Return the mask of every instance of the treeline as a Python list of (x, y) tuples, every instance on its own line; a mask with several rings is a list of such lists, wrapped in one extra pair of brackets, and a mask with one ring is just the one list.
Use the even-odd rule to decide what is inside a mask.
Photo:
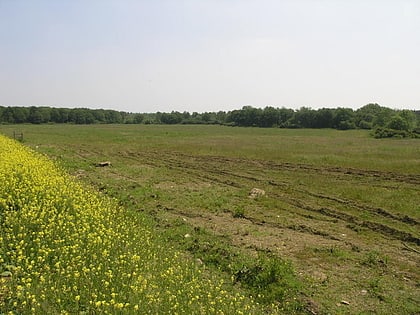
[(375, 104), (370, 103), (356, 110), (349, 108), (336, 108), (334, 109), (324, 108), (316, 110), (309, 108), (303, 107), (298, 110), (268, 107), (261, 109), (246, 106), (239, 110), (234, 110), (227, 115), (226, 123), (241, 126), (275, 127), (286, 128), (332, 128), (341, 130), (356, 129), (374, 129), (373, 135), (378, 138), (389, 137), (420, 137), (420, 111), (406, 110), (395, 110)]
[(33, 106), (29, 107), (20, 107), (12, 106), (4, 107), (0, 106), (0, 123), (16, 124), (23, 123), (41, 124), (48, 123), (63, 123), (86, 124), (105, 123), (103, 124), (124, 123), (140, 123), (142, 118), (142, 114), (134, 114), (120, 111), (99, 109), (77, 108), (72, 109), (64, 108), (42, 107), (37, 107)]
[(419, 133), (420, 123), (420, 111), (406, 110), (395, 110), (375, 104), (368, 104), (356, 110), (349, 108), (323, 108), (317, 110), (305, 107), (296, 110), (285, 108), (277, 108), (269, 106), (262, 109), (249, 106), (245, 106), (241, 109), (226, 112), (222, 111), (216, 112), (194, 113), (173, 111), (169, 113), (131, 113), (120, 111), (100, 109), (76, 108), (72, 109), (47, 107), (33, 107), (0, 106), (0, 123), (14, 124), (19, 123), (30, 123), (35, 124), (54, 123), (93, 124), (99, 123), (108, 124), (118, 123), (135, 124), (216, 124), (235, 126), (293, 128), (332, 128), (341, 130), (356, 129), (374, 129), (376, 137), (401, 136), (412, 136)]

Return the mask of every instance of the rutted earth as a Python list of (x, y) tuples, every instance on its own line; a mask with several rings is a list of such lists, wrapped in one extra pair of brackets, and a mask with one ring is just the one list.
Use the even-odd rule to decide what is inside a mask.
[[(261, 187), (269, 187), (271, 198), (282, 200), (292, 206), (308, 211), (307, 215), (311, 220), (315, 219), (311, 214), (321, 215), (320, 221), (341, 221), (347, 224), (363, 227), (390, 238), (420, 245), (419, 233), (412, 233), (392, 227), (394, 222), (412, 227), (419, 232), (420, 219), (405, 215), (392, 213), (388, 210), (346, 199), (314, 192), (306, 189), (292, 187), (288, 182), (277, 182), (266, 176), (266, 169), (270, 172), (281, 172), (293, 170), (295, 172), (315, 172), (327, 177), (334, 176), (341, 178), (352, 176), (352, 181), (360, 182), (360, 177), (373, 177), (378, 178), (382, 181), (390, 181), (412, 185), (414, 190), (420, 187), (420, 175), (405, 175), (374, 171), (353, 170), (337, 168), (318, 168), (305, 165), (293, 165), (289, 163), (278, 164), (268, 161), (259, 161), (219, 157), (199, 156), (190, 156), (182, 154), (163, 156), (160, 151), (159, 156), (149, 157), (145, 162), (150, 165), (175, 169), (184, 174), (188, 174), (195, 179), (200, 178), (208, 185), (212, 184), (244, 188), (256, 186)], [(330, 207), (319, 207), (313, 206), (314, 202), (306, 203), (307, 198), (328, 200)], [(360, 220), (357, 215), (351, 214), (358, 211), (368, 211), (376, 220)], [(377, 222), (378, 217), (383, 221), (389, 221), (391, 226)], [(269, 221), (265, 219), (258, 223), (268, 225)], [(145, 158), (144, 152), (138, 155), (140, 160)], [(128, 156), (132, 159), (135, 154), (129, 152)], [(346, 207), (351, 208), (352, 211), (345, 211)], [(258, 219), (252, 222), (257, 223)]]
[[(124, 187), (134, 204), (153, 211), (159, 219), (171, 221), (181, 218), (193, 226), (203, 228), (230, 239), (233, 245), (247, 251), (266, 250), (292, 261), (298, 273), (314, 287), (311, 301), (317, 306), (307, 311), (314, 314), (326, 309), (345, 313), (374, 312), (383, 313), (389, 311), (386, 301), (388, 292), (397, 288), (399, 293), (392, 292), (394, 298), (403, 299), (420, 309), (420, 216), (402, 214), (391, 209), (349, 198), (310, 184), (311, 178), (321, 178), (325, 181), (385, 189), (406, 189), (420, 193), (420, 174), (405, 174), (348, 168), (315, 166), (303, 164), (279, 163), (272, 161), (200, 155), (190, 155), (178, 152), (150, 151), (137, 152), (126, 150), (121, 150), (115, 154), (114, 167), (95, 169), (88, 176), (91, 182), (98, 184), (102, 178), (113, 178), (119, 187)], [(220, 203), (220, 208), (211, 210), (196, 200), (201, 193), (203, 200), (211, 190), (226, 200)], [(135, 190), (147, 183), (153, 190), (146, 205), (136, 198)], [(247, 198), (251, 188), (263, 189), (267, 195), (254, 199)], [(81, 158), (91, 160), (96, 152), (78, 152)], [(244, 208), (242, 214), (235, 217), (233, 208), (236, 203)], [(373, 287), (376, 279), (385, 286)], [(196, 195), (193, 203), (187, 203), (192, 194)], [(172, 199), (160, 198), (161, 194), (175, 197)], [(388, 287), (388, 283), (395, 283), (395, 288)], [(350, 301), (348, 305), (339, 302), (343, 300)]]

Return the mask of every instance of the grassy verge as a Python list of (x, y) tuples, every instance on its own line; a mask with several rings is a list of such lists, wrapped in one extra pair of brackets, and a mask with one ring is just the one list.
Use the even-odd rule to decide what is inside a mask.
[(227, 292), (222, 280), (212, 277), (195, 263), (158, 239), (139, 215), (131, 216), (108, 197), (101, 196), (67, 176), (49, 160), (1, 136), (0, 141), (0, 180), (2, 184), (0, 190), (0, 265), (1, 281), (0, 309), (1, 313), (22, 314), (183, 314), (245, 314), (262, 312), (254, 301), (238, 293)]

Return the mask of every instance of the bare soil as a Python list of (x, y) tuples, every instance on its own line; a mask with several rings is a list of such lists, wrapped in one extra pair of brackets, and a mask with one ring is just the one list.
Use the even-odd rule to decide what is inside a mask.
[[(311, 289), (308, 312), (312, 314), (333, 313), (392, 313), (404, 305), (410, 314), (420, 310), (420, 274), (420, 218), (350, 198), (334, 189), (330, 191), (316, 185), (318, 177), (334, 186), (341, 184), (374, 187), (390, 190), (397, 189), (420, 190), (420, 174), (406, 174), (337, 167), (320, 167), (303, 164), (279, 163), (273, 161), (202, 155), (191, 155), (178, 152), (120, 150), (115, 155), (112, 168), (95, 169), (88, 177), (97, 184), (98, 178), (114, 178), (114, 188), (126, 190), (134, 205), (153, 211), (157, 219), (170, 222), (181, 218), (192, 226), (202, 228), (229, 239), (232, 245), (250, 253), (262, 250), (271, 252), (293, 262), (296, 270)], [(136, 197), (136, 190), (147, 183), (153, 191), (147, 200)], [(246, 198), (252, 188), (263, 189), (267, 195), (254, 199)], [(216, 209), (207, 206), (206, 201), (211, 199), (214, 204), (220, 196), (221, 200)], [(235, 216), (235, 207), (243, 208), (243, 215)], [(84, 158), (88, 157), (85, 152), (79, 155)], [(143, 172), (143, 177), (134, 174)]]

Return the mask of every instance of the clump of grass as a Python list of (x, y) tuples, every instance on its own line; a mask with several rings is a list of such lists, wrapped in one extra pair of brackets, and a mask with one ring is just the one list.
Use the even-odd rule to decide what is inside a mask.
[(381, 301), (385, 301), (387, 298), (385, 294), (384, 295), (384, 290), (381, 279), (379, 277), (375, 277), (368, 282), (369, 287), (369, 291), (371, 295), (377, 298)]
[(244, 218), (245, 216), (245, 210), (243, 206), (237, 206), (234, 210), (232, 216), (235, 218)]
[(362, 265), (365, 265), (370, 267), (374, 267), (379, 266), (386, 267), (388, 263), (388, 257), (378, 252), (378, 251), (373, 250), (366, 253), (362, 260)]
[(204, 229), (198, 227), (194, 228), (190, 226), (182, 220), (178, 219), (169, 224), (173, 225), (166, 233), (166, 237), (171, 240), (177, 239), (181, 248), (190, 252), (207, 266), (221, 271), (229, 277), (234, 285), (238, 285), (247, 291), (259, 303), (269, 309), (269, 312), (280, 310), (282, 312), (287, 311), (288, 315), (302, 312), (304, 306), (299, 294), (305, 291), (304, 285), (297, 275), (291, 263), (268, 252), (262, 251), (258, 251), (257, 256), (246, 254), (237, 249), (231, 247), (225, 236), (220, 236), (212, 235)]
[(202, 273), (200, 269), (177, 252), (158, 241), (153, 233), (138, 216), (129, 216), (114, 200), (100, 195), (79, 183), (59, 169), (49, 160), (4, 137), (0, 137), (0, 215), (0, 273), (8, 277), (8, 281), (2, 281), (0, 286), (0, 313), (27, 314), (139, 314), (193, 314), (255, 314), (260, 313), (257, 303), (239, 293), (227, 292), (222, 281)]
[(343, 249), (337, 246), (327, 246), (329, 247), (315, 248), (314, 247), (314, 252), (318, 254), (322, 254), (331, 257), (344, 259), (348, 257), (348, 253)]
[(259, 253), (258, 258), (251, 261), (243, 261), (231, 266), (232, 274), (232, 279), (239, 282), (244, 286), (254, 292), (261, 302), (267, 304), (272, 303), (276, 303), (281, 306), (280, 308), (286, 311), (293, 312), (302, 310), (302, 303), (296, 299), (298, 292), (302, 290), (302, 284), (296, 277), (295, 272), (290, 263), (275, 256), (265, 253)]

